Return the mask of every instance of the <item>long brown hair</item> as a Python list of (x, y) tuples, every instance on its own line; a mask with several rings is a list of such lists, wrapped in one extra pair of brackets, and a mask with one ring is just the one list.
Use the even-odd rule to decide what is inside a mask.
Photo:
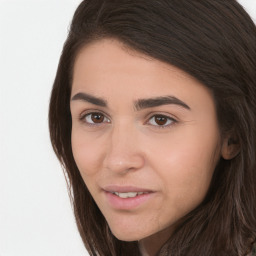
[(256, 237), (256, 26), (239, 3), (234, 0), (116, 0), (85, 0), (78, 7), (73, 18), (68, 36), (63, 49), (52, 91), (49, 113), (49, 125), (51, 141), (55, 152), (64, 169), (70, 191), (70, 195), (79, 232), (90, 255), (111, 256), (133, 256), (140, 255), (137, 242), (128, 242), (120, 241), (113, 236), (105, 219), (98, 208), (86, 187), (73, 158), (71, 146), (71, 131), (72, 125), (69, 105), (74, 61), (81, 47), (92, 41), (108, 37), (117, 39), (129, 47), (135, 50), (177, 67), (192, 75), (211, 90), (214, 97), (220, 130), (222, 134), (232, 131), (233, 137), (230, 143), (239, 143), (240, 153), (231, 160), (220, 159), (215, 171), (208, 193), (203, 202), (195, 209), (183, 218), (174, 233), (158, 255), (187, 256), (219, 256), (223, 255), (234, 256), (246, 254)]

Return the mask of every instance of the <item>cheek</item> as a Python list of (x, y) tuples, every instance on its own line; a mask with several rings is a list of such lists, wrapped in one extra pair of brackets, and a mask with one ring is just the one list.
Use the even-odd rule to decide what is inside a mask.
[(217, 129), (213, 136), (204, 135), (200, 132), (195, 132), (191, 127), (190, 132), (183, 131), (182, 136), (172, 134), (172, 138), (160, 141), (160, 140), (154, 142), (154, 148), (148, 145), (151, 162), (151, 165), (154, 170), (158, 170), (158, 174), (163, 182), (162, 187), (165, 192), (166, 198), (174, 203), (176, 209), (184, 209), (184, 211), (188, 211), (192, 209), (202, 201), (208, 190), (216, 164), (220, 156), (220, 150)]
[(82, 131), (74, 129), (72, 131), (71, 142), (73, 155), (77, 166), (83, 177), (88, 176), (94, 175), (97, 171), (99, 167), (101, 156), (100, 154), (102, 146), (101, 147), (87, 135)]
[(148, 159), (154, 167), (155, 169), (164, 170), (169, 169), (169, 172), (164, 174), (168, 176), (168, 174), (178, 176), (183, 174), (190, 175), (201, 175), (201, 173), (205, 173), (212, 172), (220, 155), (218, 143), (217, 139), (213, 140), (196, 134), (196, 133), (187, 136), (184, 132), (182, 136), (173, 136), (169, 139), (165, 138), (161, 140), (159, 139), (150, 143), (147, 143), (145, 147), (147, 150)]

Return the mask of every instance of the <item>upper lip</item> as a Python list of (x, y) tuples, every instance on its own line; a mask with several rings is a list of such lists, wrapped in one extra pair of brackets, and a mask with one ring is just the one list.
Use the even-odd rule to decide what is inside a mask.
[(120, 193), (133, 192), (153, 192), (152, 190), (144, 188), (142, 188), (134, 186), (126, 186), (112, 185), (108, 185), (103, 187), (103, 190), (107, 192), (116, 192)]

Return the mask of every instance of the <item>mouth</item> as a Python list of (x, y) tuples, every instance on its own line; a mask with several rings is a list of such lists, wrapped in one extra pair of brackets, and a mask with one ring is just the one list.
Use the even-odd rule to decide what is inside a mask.
[(134, 198), (140, 195), (147, 194), (151, 192), (109, 192), (121, 198)]
[(155, 192), (148, 189), (146, 189), (130, 186), (122, 187), (124, 186), (107, 186), (109, 187), (104, 187), (103, 191), (104, 191), (106, 202), (111, 208), (118, 210), (134, 210), (146, 204), (146, 203), (152, 199), (155, 194)]

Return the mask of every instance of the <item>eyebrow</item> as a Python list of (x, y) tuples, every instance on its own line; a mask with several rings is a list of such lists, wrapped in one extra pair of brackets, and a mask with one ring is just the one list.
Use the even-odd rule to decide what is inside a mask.
[[(168, 105), (172, 104), (180, 106), (186, 109), (190, 110), (190, 107), (185, 103), (179, 99), (173, 96), (162, 96), (153, 98), (145, 99), (139, 99), (134, 102), (134, 106), (137, 111), (139, 111), (147, 108), (151, 108), (163, 105)], [(71, 99), (71, 101), (78, 100), (85, 101), (98, 106), (104, 107), (108, 107), (107, 102), (105, 99), (98, 97), (93, 96), (86, 93), (76, 93)]]
[(163, 105), (167, 105), (171, 104), (178, 105), (186, 109), (190, 110), (190, 107), (185, 103), (179, 99), (173, 96), (163, 96), (159, 97), (146, 99), (140, 99), (135, 102), (135, 108), (137, 111), (145, 109), (159, 106)]
[(72, 97), (71, 100), (72, 101), (76, 100), (80, 100), (88, 102), (98, 106), (105, 107), (107, 107), (107, 101), (101, 98), (97, 97), (84, 93), (78, 93)]

